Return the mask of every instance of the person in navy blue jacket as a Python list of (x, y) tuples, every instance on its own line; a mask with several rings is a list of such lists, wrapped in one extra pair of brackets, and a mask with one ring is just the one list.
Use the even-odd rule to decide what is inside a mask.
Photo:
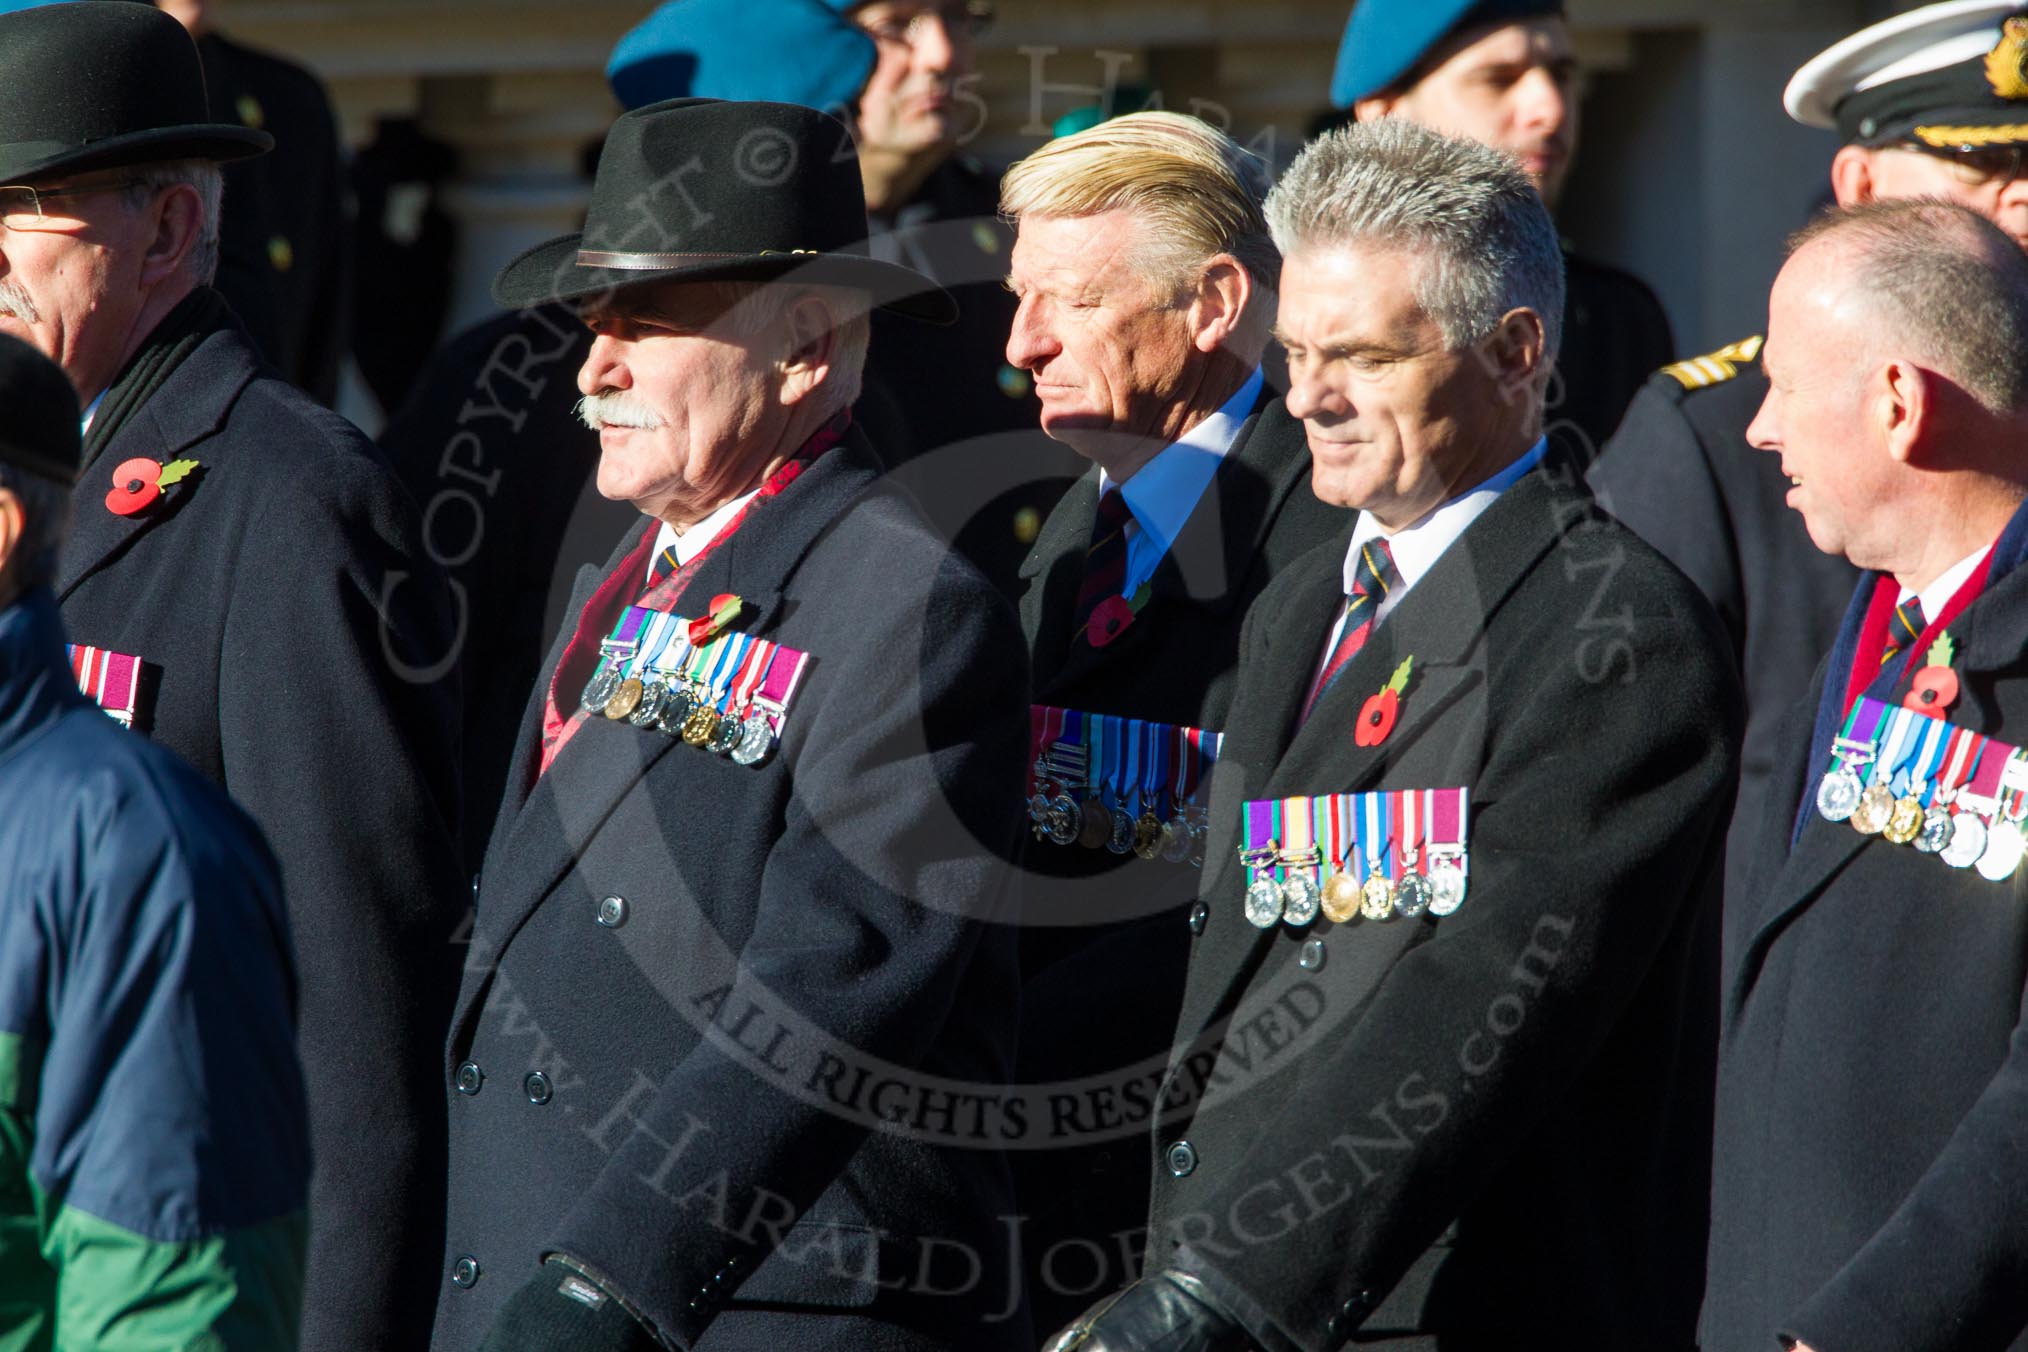
[(2028, 258), (1983, 214), (1931, 198), (1850, 207), (1805, 231), (1772, 290), (1764, 360), (1771, 391), (1746, 438), (1779, 463), (1813, 542), (1864, 570), (1833, 648), (1775, 738), (1773, 779), (1742, 891), (1728, 900), (1709, 1270), (1700, 1345), (1729, 1352), (1967, 1352), (2028, 1347), (2028, 919), (2020, 870), (2028, 711), (2028, 463)]
[(0, 1345), (13, 1352), (112, 1347), (200, 1347), (268, 1352), (296, 1348), (307, 1234), (308, 1118), (294, 1043), (295, 978), (277, 865), (253, 823), (225, 795), (172, 755), (122, 730), (78, 690), (49, 583), (79, 457), (76, 401), (61, 372), (20, 341), (0, 336), (0, 723)]

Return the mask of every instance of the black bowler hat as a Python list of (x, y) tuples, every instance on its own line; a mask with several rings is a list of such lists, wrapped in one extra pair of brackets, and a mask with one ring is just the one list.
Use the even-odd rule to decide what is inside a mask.
[(957, 315), (952, 297), (926, 275), (868, 257), (864, 189), (854, 144), (844, 124), (816, 110), (795, 104), (691, 99), (654, 103), (620, 116), (608, 133), (599, 161), (584, 230), (539, 245), (507, 263), (493, 284), (494, 300), (512, 309), (552, 300), (582, 300), (627, 286), (668, 281), (779, 280), (856, 288), (869, 293), (875, 305), (934, 323), (950, 323)]
[(0, 463), (69, 486), (75, 483), (82, 459), (79, 403), (75, 391), (58, 366), (28, 344), (10, 336), (0, 334)]
[(262, 153), (274, 144), (265, 132), (211, 121), (198, 49), (179, 21), (153, 7), (116, 0), (79, 0), (0, 15), (0, 183), (21, 183), (127, 165), (189, 159), (232, 160)]

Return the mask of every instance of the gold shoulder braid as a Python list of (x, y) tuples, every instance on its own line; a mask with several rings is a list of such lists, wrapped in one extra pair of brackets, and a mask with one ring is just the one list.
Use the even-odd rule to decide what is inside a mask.
[(1721, 348), (1709, 354), (1693, 358), (1662, 368), (1662, 372), (1677, 381), (1687, 391), (1713, 386), (1737, 377), (1741, 364), (1750, 365), (1758, 359), (1764, 339), (1757, 335)]

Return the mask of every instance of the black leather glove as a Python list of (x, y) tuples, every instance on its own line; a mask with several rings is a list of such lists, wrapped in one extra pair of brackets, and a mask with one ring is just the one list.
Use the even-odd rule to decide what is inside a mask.
[(536, 1277), (522, 1287), (509, 1299), (481, 1344), (478, 1352), (663, 1352), (662, 1345), (608, 1293), (576, 1269), (551, 1258)]
[(1165, 1271), (1141, 1279), (1093, 1307), (1050, 1342), (1044, 1352), (1246, 1352), (1253, 1344), (1245, 1331), (1219, 1309), (1201, 1282), (1188, 1274)]

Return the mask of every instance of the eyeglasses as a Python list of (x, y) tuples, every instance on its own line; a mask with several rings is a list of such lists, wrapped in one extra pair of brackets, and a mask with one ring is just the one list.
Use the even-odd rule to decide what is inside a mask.
[(913, 11), (858, 17), (859, 25), (876, 40), (913, 45), (924, 37), (932, 21), (940, 21), (953, 40), (974, 40), (989, 28), (995, 14), (988, 0), (945, 0), (941, 3), (917, 8)]
[(25, 232), (57, 230), (72, 222), (61, 218), (52, 219), (43, 210), (42, 202), (55, 198), (112, 192), (143, 185), (141, 180), (124, 180), (117, 182), (67, 188), (49, 188), (39, 189), (25, 185), (0, 185), (0, 225), (10, 231)]
[(2021, 177), (2024, 166), (2024, 147), (2019, 144), (1988, 146), (1933, 146), (1916, 139), (1901, 143), (1900, 148), (1924, 154), (1945, 163), (1958, 181), (1968, 186), (2005, 185)]

